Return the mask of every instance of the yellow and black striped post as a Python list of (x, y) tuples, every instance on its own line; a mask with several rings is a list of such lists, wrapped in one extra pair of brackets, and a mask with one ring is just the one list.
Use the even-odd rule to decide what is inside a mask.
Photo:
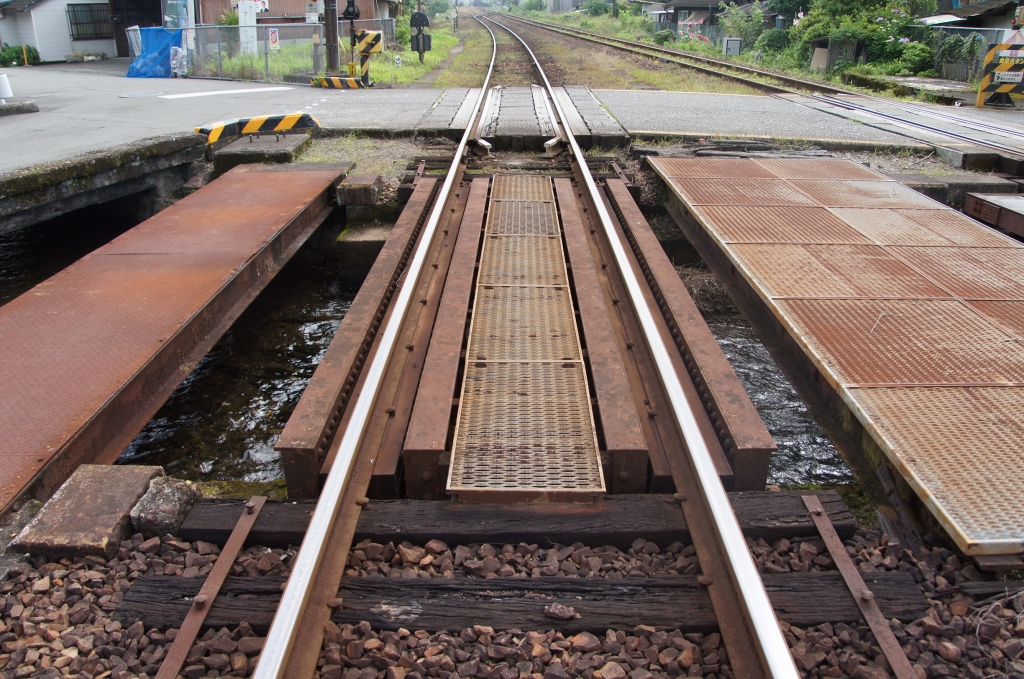
[(261, 116), (220, 121), (195, 128), (196, 133), (206, 134), (208, 138), (208, 144), (212, 144), (223, 138), (260, 132), (284, 132), (300, 129), (318, 129), (320, 126), (317, 120), (307, 113), (297, 112), (286, 114)]
[(311, 80), (311, 86), (335, 89), (357, 89), (370, 87), (369, 68), (370, 58), (372, 54), (381, 52), (383, 47), (383, 36), (381, 31), (356, 30), (355, 35), (357, 39), (356, 48), (360, 55), (359, 71), (358, 76), (351, 63), (349, 77), (341, 76), (314, 76)]
[[(1024, 50), (1024, 44), (1000, 44), (992, 47), (986, 55), (978, 91), (976, 107), (983, 107), (987, 96), (993, 93), (1024, 93), (1024, 55), (1018, 55), (1019, 50)], [(1012, 54), (1002, 54), (1008, 51)]]
[(360, 79), (353, 77), (331, 76), (314, 76), (311, 80), (311, 86), (333, 89), (359, 89), (365, 87)]

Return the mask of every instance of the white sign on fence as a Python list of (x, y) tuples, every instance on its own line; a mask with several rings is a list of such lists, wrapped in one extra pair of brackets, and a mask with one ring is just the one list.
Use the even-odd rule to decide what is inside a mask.
[(239, 28), (239, 51), (243, 54), (257, 54), (257, 16), (258, 4), (257, 0), (239, 0), (238, 6)]
[(269, 28), (268, 31), (268, 42), (270, 50), (280, 50), (279, 32), (279, 28)]

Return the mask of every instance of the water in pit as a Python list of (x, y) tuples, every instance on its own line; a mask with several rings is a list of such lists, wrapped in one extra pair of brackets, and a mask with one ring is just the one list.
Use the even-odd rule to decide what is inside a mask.
[(162, 465), (168, 475), (198, 481), (221, 480), (267, 481), (283, 478), (279, 454), (272, 448), (356, 293), (342, 283), (337, 271), (313, 267), (295, 259), (285, 267), (231, 327), (122, 454), (119, 463)]

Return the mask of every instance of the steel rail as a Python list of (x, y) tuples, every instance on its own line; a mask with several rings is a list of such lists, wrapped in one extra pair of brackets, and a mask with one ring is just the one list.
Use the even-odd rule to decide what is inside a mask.
[(348, 481), (387, 365), (395, 348), (399, 330), (407, 311), (432, 240), (462, 162), (494, 70), (497, 46), (496, 38), (488, 27), (492, 40), (492, 55), (484, 82), (474, 106), (474, 114), (459, 143), (443, 184), (435, 199), (432, 209), (419, 237), (419, 242), (404, 275), (408, 283), (401, 288), (362, 387), (333, 463), (310, 521), (267, 636), (264, 648), (254, 673), (254, 679), (281, 679), (284, 675), (294, 641), (299, 632), (299, 622), (306, 607), (316, 574), (323, 559), (330, 532), (335, 522)]
[(750, 623), (752, 635), (767, 677), (774, 679), (797, 679), (799, 675), (760, 576), (755, 566), (743, 535), (700, 430), (666, 346), (644, 297), (642, 289), (620, 240), (600, 192), (588, 168), (582, 151), (567, 124), (565, 114), (542, 67), (531, 49), (520, 36), (491, 17), (486, 18), (506, 30), (520, 42), (531, 56), (565, 130), (572, 154), (577, 161), (585, 186), (614, 255), (620, 273), (624, 281), (676, 419), (698, 474), (698, 481), (708, 505), (738, 591), (746, 608), (745, 614)]
[(966, 128), (1012, 138), (1024, 139), (1024, 130), (1016, 130), (978, 121), (967, 120), (960, 117), (901, 104), (897, 102), (786, 76), (772, 72), (670, 49), (567, 27), (557, 26), (512, 15), (503, 15), (525, 24), (654, 58), (665, 55), (679, 58), (674, 63), (706, 73), (737, 81), (752, 87), (772, 92), (810, 98), (830, 105), (876, 116), (909, 129), (914, 129), (993, 149), (1009, 155), (1024, 157), (1024, 149), (1010, 146), (910, 120), (865, 106), (825, 95), (800, 92), (704, 66), (688, 63), (684, 59), (694, 60), (787, 83), (794, 87), (816, 90), (831, 94), (852, 95), (871, 101), (894, 105), (908, 113), (946, 120)]

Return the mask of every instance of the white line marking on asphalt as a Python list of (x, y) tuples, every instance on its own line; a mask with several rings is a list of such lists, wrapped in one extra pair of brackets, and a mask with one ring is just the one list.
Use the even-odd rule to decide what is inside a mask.
[(175, 99), (210, 96), (243, 93), (267, 92), (291, 90), (291, 87), (270, 87), (268, 88), (259, 88), (212, 91), (167, 95), (163, 95), (158, 98), (171, 99)]

